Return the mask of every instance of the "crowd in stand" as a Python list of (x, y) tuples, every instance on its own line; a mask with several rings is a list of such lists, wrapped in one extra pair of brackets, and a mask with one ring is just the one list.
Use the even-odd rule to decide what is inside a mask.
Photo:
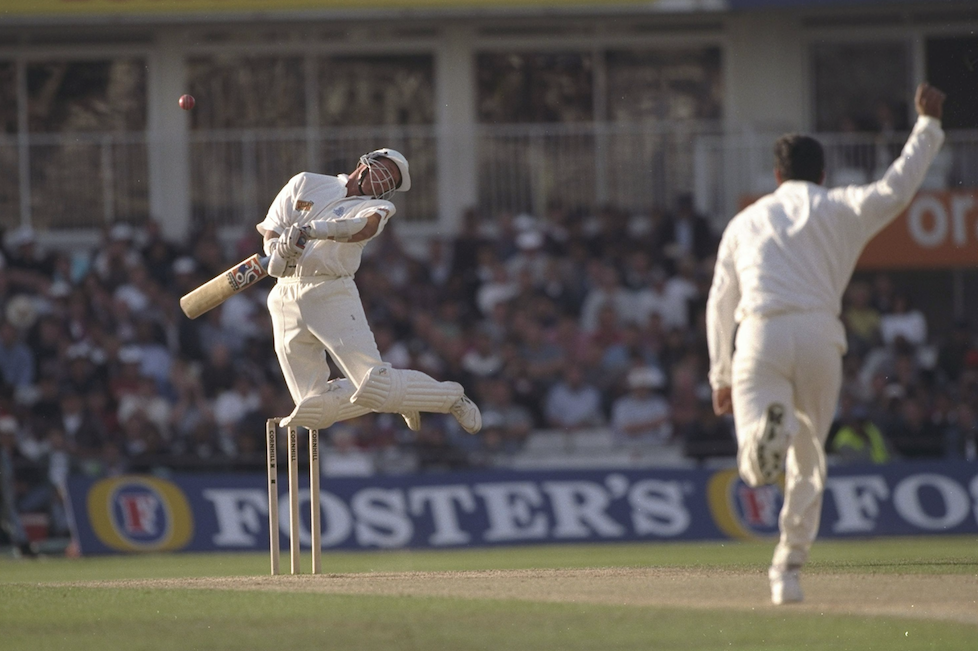
[[(710, 401), (704, 311), (718, 237), (685, 196), (672, 211), (638, 217), (608, 206), (590, 215), (553, 204), (544, 215), (485, 215), (470, 209), (454, 237), (430, 239), (423, 255), (407, 253), (393, 226), (368, 246), (356, 281), (383, 357), (395, 366), (420, 369), (439, 379), (459, 381), (483, 409), (484, 429), (474, 437), (460, 431), (451, 417), (425, 413), (420, 433), (409, 432), (397, 415), (369, 415), (330, 427), (326, 472), (346, 474), (485, 467), (518, 452), (533, 430), (607, 427), (621, 446), (679, 444), (691, 458), (731, 455), (736, 451), (729, 419), (714, 417)], [(184, 242), (167, 241), (154, 222), (136, 228), (120, 222), (107, 229), (95, 250), (42, 251), (29, 228), (5, 233), (0, 282), (0, 475), (9, 509), (50, 511), (54, 533), (68, 526), (59, 499), (70, 472), (102, 477), (125, 472), (263, 468), (265, 419), (293, 409), (272, 348), (265, 300), (271, 278), (192, 322), (178, 308), (179, 297), (260, 248), (257, 232), (225, 246), (212, 228), (201, 228)], [(851, 283), (842, 310), (849, 338), (842, 398), (828, 447), (835, 459), (883, 462), (900, 458), (976, 458), (978, 343), (973, 323), (959, 322), (948, 332), (931, 332), (929, 320), (885, 273)]]

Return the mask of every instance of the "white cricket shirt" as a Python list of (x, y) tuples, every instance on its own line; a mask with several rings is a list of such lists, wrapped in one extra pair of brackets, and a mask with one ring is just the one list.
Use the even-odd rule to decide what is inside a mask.
[(711, 361), (710, 382), (714, 388), (730, 385), (734, 325), (749, 317), (804, 312), (821, 312), (839, 316), (842, 297), (861, 252), (870, 239), (905, 209), (919, 188), (945, 137), (938, 119), (919, 117), (900, 155), (881, 180), (871, 184), (827, 189), (811, 182), (787, 181), (736, 215), (727, 226), (722, 237), (707, 306), (707, 330)]
[[(360, 196), (346, 197), (347, 175), (334, 176), (303, 172), (293, 177), (280, 191), (271, 205), (265, 219), (255, 227), (263, 237), (268, 230), (283, 234), (292, 223), (302, 227), (314, 220), (338, 221), (377, 212), (381, 215), (381, 221), (374, 238), (381, 233), (388, 220), (395, 212), (395, 206), (389, 201)], [(320, 276), (343, 277), (353, 276), (361, 264), (362, 249), (370, 239), (357, 242), (339, 242), (331, 240), (310, 240), (297, 263), (296, 276)]]

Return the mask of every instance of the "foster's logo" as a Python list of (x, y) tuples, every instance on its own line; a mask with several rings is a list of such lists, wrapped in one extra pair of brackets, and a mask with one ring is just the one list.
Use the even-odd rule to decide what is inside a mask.
[(743, 483), (735, 469), (716, 472), (708, 482), (708, 502), (711, 513), (718, 528), (727, 535), (736, 539), (754, 539), (778, 535), (778, 516), (783, 503), (783, 493), (780, 485), (770, 485), (753, 488)]
[(94, 485), (88, 495), (87, 505), (91, 523), (96, 534), (106, 546), (121, 551), (168, 551), (181, 549), (191, 540), (193, 531), (193, 520), (190, 506), (181, 490), (172, 482), (152, 477), (124, 476), (102, 480)]

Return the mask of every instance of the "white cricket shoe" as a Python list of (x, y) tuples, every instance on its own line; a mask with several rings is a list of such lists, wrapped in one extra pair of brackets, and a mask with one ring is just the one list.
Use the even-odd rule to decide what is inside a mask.
[(419, 411), (414, 411), (401, 414), (407, 426), (411, 431), (416, 432), (420, 431), (421, 425), (421, 415)]
[(482, 419), (481, 412), (476, 404), (463, 394), (450, 408), (450, 412), (457, 420), (462, 428), (467, 432), (471, 434), (477, 433), (482, 428)]
[(800, 583), (800, 574), (799, 569), (781, 569), (772, 565), (769, 569), (769, 578), (771, 589), (771, 595), (772, 603), (776, 605), (780, 605), (792, 603), (798, 603), (803, 601), (803, 595)]

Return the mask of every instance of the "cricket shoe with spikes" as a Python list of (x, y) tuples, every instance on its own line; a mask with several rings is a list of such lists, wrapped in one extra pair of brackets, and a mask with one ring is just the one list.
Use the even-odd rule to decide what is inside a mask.
[(779, 404), (773, 404), (769, 406), (763, 433), (756, 445), (756, 457), (758, 468), (761, 478), (765, 484), (774, 484), (784, 470), (787, 451), (790, 443), (788, 435), (784, 427), (784, 407)]
[(463, 394), (450, 408), (450, 412), (456, 419), (464, 430), (470, 434), (474, 434), (480, 431), (482, 426), (482, 419), (481, 412), (476, 404)]

